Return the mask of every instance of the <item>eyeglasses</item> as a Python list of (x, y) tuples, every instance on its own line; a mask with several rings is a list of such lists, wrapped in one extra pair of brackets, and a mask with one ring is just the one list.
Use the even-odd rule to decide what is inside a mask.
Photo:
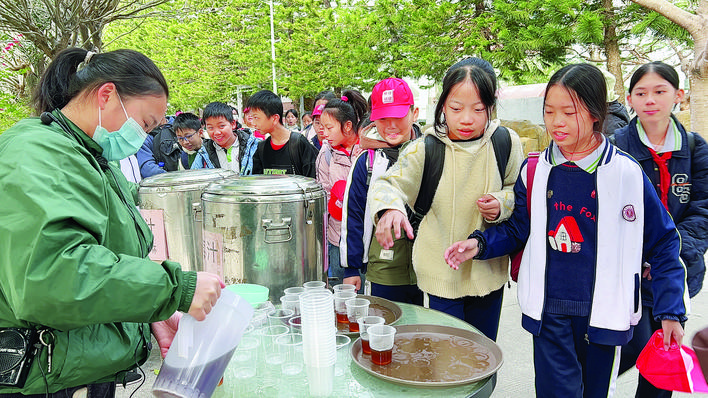
[(182, 137), (180, 137), (178, 135), (177, 140), (180, 141), (185, 141), (185, 142), (189, 140), (195, 135), (197, 134), (196, 132)]

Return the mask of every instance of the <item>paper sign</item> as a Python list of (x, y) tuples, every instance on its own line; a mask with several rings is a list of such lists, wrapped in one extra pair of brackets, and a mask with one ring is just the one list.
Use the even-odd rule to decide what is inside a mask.
[(216, 274), (222, 278), (224, 278), (223, 263), (224, 254), (223, 245), (223, 237), (221, 234), (203, 230), (203, 250), (204, 270)]
[(153, 235), (153, 246), (148, 256), (151, 260), (160, 262), (169, 258), (167, 243), (164, 220), (163, 210), (159, 209), (156, 210), (140, 209), (140, 213), (148, 225)]

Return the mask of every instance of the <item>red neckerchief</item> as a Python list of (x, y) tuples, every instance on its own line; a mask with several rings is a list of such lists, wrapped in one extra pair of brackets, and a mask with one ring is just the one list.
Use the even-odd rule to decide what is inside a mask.
[[(343, 145), (340, 145), (333, 147), (333, 149), (338, 150), (342, 152), (348, 157), (352, 156), (351, 155), (351, 152), (347, 151), (345, 147)], [(358, 143), (359, 145), (359, 140), (358, 138), (356, 142), (352, 147), (353, 149)]]
[(667, 164), (668, 160), (672, 158), (672, 152), (667, 152), (661, 155), (657, 154), (656, 151), (651, 148), (647, 148), (651, 154), (654, 161), (657, 165), (659, 169), (660, 177), (660, 197), (662, 202), (668, 211), (668, 192), (670, 185), (670, 175)]

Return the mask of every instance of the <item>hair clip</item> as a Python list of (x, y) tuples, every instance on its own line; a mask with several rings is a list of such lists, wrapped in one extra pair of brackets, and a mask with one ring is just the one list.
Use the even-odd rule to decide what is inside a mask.
[(88, 51), (87, 51), (86, 55), (83, 61), (77, 65), (76, 71), (78, 72), (79, 71), (86, 67), (92, 58), (95, 53), (96, 52)]
[(89, 51), (88, 50), (83, 63), (86, 64), (88, 64), (95, 53), (96, 52)]
[(341, 95), (341, 100), (345, 102), (349, 101), (348, 100), (348, 99), (347, 97), (343, 95), (342, 97)]

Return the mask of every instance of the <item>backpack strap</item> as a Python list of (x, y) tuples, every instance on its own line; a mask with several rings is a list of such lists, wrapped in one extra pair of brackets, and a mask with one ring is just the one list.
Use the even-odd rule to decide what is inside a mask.
[(367, 174), (367, 178), (366, 182), (367, 186), (369, 186), (371, 181), (372, 174), (374, 161), (375, 154), (375, 150), (373, 149), (369, 149), (367, 150), (368, 154)]
[(300, 174), (297, 161), (300, 159), (299, 154), (299, 144), (301, 133), (291, 132), (288, 143), (289, 149), (289, 154), (291, 165), (293, 166), (293, 170), (294, 174), (298, 175)]
[(535, 174), (536, 166), (537, 166), (540, 154), (539, 152), (531, 152), (528, 154), (527, 169), (527, 211), (530, 217), (531, 211), (531, 194), (533, 186), (533, 182)]
[(411, 223), (416, 233), (421, 220), (426, 215), (430, 208), (441, 177), (444, 164), (445, 144), (432, 135), (427, 135), (424, 137), (425, 151), (425, 159), (422, 179), (419, 192), (415, 203), (412, 210)]
[(687, 132), (687, 138), (688, 148), (691, 155), (692, 157), (695, 147), (695, 133), (691, 132)]
[(491, 137), (491, 139), (498, 168), (502, 183), (503, 184), (505, 177), (505, 171), (510, 157), (511, 147), (511, 140), (509, 130), (505, 127), (500, 125), (494, 132)]

